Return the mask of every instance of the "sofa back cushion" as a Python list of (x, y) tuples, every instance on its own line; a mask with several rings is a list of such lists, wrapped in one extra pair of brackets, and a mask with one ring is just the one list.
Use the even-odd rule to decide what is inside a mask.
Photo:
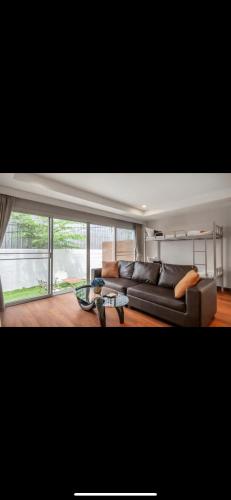
[(101, 277), (104, 278), (117, 278), (119, 277), (118, 262), (116, 261), (112, 261), (114, 262), (103, 262), (102, 266)]
[(197, 272), (197, 268), (195, 266), (185, 265), (179, 265), (162, 263), (161, 271), (158, 286), (160, 286), (168, 288), (172, 288), (174, 289), (179, 281), (183, 279), (183, 278), (187, 273), (193, 269)]
[(119, 269), (119, 277), (123, 278), (132, 279), (134, 268), (134, 262), (122, 260), (120, 260), (118, 261)]
[(147, 283), (155, 285), (159, 282), (158, 281), (160, 270), (160, 263), (153, 263), (135, 262), (133, 276), (132, 274), (132, 279), (140, 282)]

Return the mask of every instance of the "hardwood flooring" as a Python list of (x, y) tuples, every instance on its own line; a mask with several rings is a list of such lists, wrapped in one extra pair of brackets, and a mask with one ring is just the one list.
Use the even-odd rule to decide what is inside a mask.
[[(14, 306), (7, 307), (3, 315), (2, 322), (2, 326), (7, 327), (99, 327), (99, 323), (96, 311), (86, 312), (81, 309), (73, 293), (68, 293), (62, 295)], [(127, 308), (125, 308), (125, 321), (124, 325), (119, 325), (118, 316), (116, 310), (108, 308), (106, 309), (107, 326), (112, 327), (118, 326), (125, 327), (165, 327), (170, 325), (153, 317), (138, 311)], [(213, 327), (231, 327), (231, 292), (218, 293), (218, 308), (216, 316), (210, 326)]]
[(224, 291), (226, 292), (218, 292), (218, 298), (217, 311), (216, 315), (214, 319), (210, 325), (212, 327), (231, 327), (231, 292)]

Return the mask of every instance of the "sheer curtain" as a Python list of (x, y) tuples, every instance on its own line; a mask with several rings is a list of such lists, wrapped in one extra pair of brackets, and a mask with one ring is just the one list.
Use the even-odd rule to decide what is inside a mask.
[[(14, 198), (10, 196), (0, 194), (0, 249), (1, 247), (6, 230), (14, 204)], [(0, 311), (1, 313), (4, 309), (4, 300), (1, 282), (1, 275), (0, 277)]]

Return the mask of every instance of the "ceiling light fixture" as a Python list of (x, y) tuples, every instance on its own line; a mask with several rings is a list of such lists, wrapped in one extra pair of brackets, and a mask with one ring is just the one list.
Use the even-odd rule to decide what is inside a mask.
[(148, 206), (144, 204), (140, 207), (143, 209), (146, 209), (147, 207)]

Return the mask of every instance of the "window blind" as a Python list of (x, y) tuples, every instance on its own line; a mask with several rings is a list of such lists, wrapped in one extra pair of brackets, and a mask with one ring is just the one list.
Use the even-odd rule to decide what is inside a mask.
[(31, 213), (37, 215), (52, 217), (88, 223), (102, 225), (114, 226), (124, 228), (131, 229), (135, 229), (136, 225), (133, 223), (115, 218), (112, 218), (78, 210), (74, 210), (63, 207), (56, 206), (24, 199), (16, 198), (15, 200), (14, 211), (18, 212)]

